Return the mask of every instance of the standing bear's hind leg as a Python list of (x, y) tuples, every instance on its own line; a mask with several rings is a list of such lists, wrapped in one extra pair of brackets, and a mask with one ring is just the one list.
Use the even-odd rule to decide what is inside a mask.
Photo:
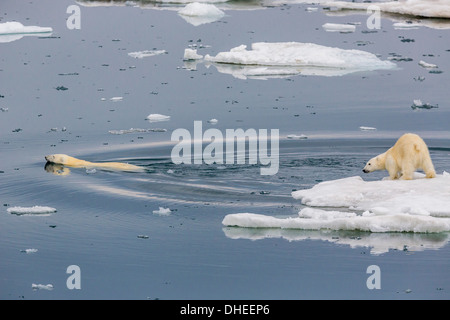
[(422, 168), (426, 175), (426, 178), (434, 178), (436, 177), (436, 173), (430, 157), (426, 157), (423, 163)]

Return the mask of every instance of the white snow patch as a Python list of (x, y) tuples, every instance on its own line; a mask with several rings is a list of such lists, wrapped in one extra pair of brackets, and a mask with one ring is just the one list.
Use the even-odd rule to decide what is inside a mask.
[(43, 206), (23, 207), (15, 206), (17, 207), (12, 207), (7, 209), (7, 212), (11, 214), (22, 215), (49, 215), (47, 214), (58, 212), (55, 208)]
[(323, 5), (341, 9), (347, 9), (366, 10), (370, 6), (376, 6), (382, 11), (392, 13), (433, 18), (450, 18), (450, 1), (446, 0), (401, 0), (399, 1), (378, 2), (364, 3), (359, 3), (340, 1), (331, 1), (323, 3)]

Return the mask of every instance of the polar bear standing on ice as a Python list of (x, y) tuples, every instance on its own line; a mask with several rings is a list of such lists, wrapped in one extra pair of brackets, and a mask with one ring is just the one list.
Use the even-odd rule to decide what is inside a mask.
[(390, 179), (394, 180), (399, 178), (403, 180), (411, 180), (413, 177), (413, 173), (418, 169), (422, 169), (425, 173), (427, 178), (435, 178), (436, 176), (435, 170), (426, 144), (422, 139), (422, 138), (415, 134), (408, 133), (399, 138), (395, 145), (385, 152), (369, 160), (362, 172), (368, 173), (378, 170), (387, 170), (389, 173)]

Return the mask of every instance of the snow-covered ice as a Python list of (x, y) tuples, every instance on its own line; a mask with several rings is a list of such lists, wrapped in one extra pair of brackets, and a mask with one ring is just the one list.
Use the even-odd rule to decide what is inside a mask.
[(282, 42), (274, 43), (260, 42), (251, 44), (251, 50), (247, 50), (247, 46), (243, 45), (233, 48), (227, 52), (221, 52), (214, 56), (206, 55), (204, 59), (206, 61), (223, 64), (224, 65), (215, 65), (221, 73), (225, 65), (233, 65), (223, 72), (231, 73), (235, 76), (241, 78), (261, 76), (290, 75), (299, 74), (332, 76), (345, 74), (360, 71), (369, 71), (383, 69), (393, 69), (397, 65), (389, 61), (382, 61), (375, 55), (366, 51), (356, 50), (346, 50), (334, 47), (329, 47), (311, 43), (289, 42)]
[(151, 122), (155, 122), (166, 121), (170, 120), (170, 116), (159, 114), (149, 114), (146, 119), (150, 121)]
[(168, 52), (165, 50), (144, 50), (146, 51), (142, 51), (132, 52), (128, 53), (129, 56), (134, 58), (141, 59), (147, 57), (149, 57), (164, 54)]
[(330, 23), (326, 23), (322, 25), (323, 29), (328, 32), (335, 32), (348, 33), (355, 32), (356, 28), (356, 26), (355, 25), (343, 24)]
[(401, 0), (399, 1), (375, 2), (366, 2), (360, 3), (341, 1), (331, 1), (323, 3), (324, 6), (329, 6), (341, 9), (346, 9), (367, 10), (368, 7), (372, 6), (376, 6), (382, 11), (391, 13), (433, 18), (450, 18), (450, 1), (446, 0)]
[(22, 215), (44, 215), (57, 212), (58, 211), (54, 208), (45, 206), (41, 206), (25, 207), (15, 206), (17, 207), (12, 207), (7, 209), (7, 212), (11, 214)]
[(450, 174), (445, 172), (433, 179), (425, 179), (423, 174), (416, 173), (414, 180), (407, 181), (397, 180), (364, 181), (361, 177), (357, 176), (319, 183), (310, 189), (296, 191), (292, 193), (293, 198), (301, 201), (306, 207), (301, 210), (297, 217), (282, 218), (250, 213), (228, 214), (223, 221), (223, 225), (257, 228), (280, 228), (314, 230), (328, 229), (333, 230), (356, 230), (374, 232), (407, 232), (432, 233), (450, 231)]

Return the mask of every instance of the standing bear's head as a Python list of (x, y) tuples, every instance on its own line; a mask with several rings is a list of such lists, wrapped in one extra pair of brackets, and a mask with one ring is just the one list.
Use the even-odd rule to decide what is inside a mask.
[(363, 170), (364, 173), (369, 173), (374, 171), (381, 170), (385, 169), (385, 164), (381, 155), (379, 155), (369, 160)]

